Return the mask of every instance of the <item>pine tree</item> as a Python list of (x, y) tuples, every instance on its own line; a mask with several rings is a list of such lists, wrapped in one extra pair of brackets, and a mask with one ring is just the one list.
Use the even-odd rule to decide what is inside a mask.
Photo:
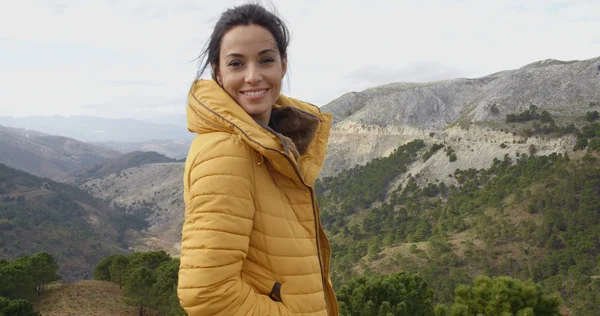
[(112, 261), (109, 267), (110, 281), (119, 284), (119, 288), (121, 289), (126, 274), (129, 261), (127, 257), (123, 255), (117, 255), (112, 258)]
[(93, 274), (93, 279), (96, 280), (106, 281), (110, 281), (110, 271), (109, 269), (113, 259), (116, 255), (111, 255), (103, 259), (95, 266)]
[(143, 316), (144, 305), (149, 304), (151, 297), (152, 299), (151, 290), (153, 285), (156, 281), (156, 274), (152, 269), (141, 266), (134, 269), (128, 276), (125, 281), (124, 293), (126, 298), (126, 303), (133, 305), (140, 305), (139, 315)]
[(23, 299), (32, 301), (36, 298), (35, 285), (35, 281), (32, 276), (28, 267), (20, 262), (14, 262), (0, 265), (0, 297), (5, 297), (11, 299)]
[(174, 316), (185, 315), (185, 314), (179, 303), (177, 295), (178, 274), (179, 266), (179, 259), (173, 259), (163, 263), (156, 269), (156, 281), (153, 285), (151, 290), (152, 300), (150, 300), (156, 304), (152, 307), (167, 316)]
[(559, 301), (555, 298), (549, 297), (544, 295), (538, 286), (529, 281), (523, 281), (504, 276), (492, 278), (485, 276), (479, 276), (474, 281), (472, 286), (461, 285), (456, 288), (455, 302), (451, 309), (451, 316), (457, 316), (478, 315), (478, 314), (494, 316), (509, 315), (537, 315), (560, 316), (559, 305)]
[(43, 291), (46, 285), (52, 282), (60, 280), (61, 276), (57, 274), (59, 267), (55, 258), (47, 252), (39, 252), (32, 256), (23, 256), (15, 261), (19, 262), (28, 267), (29, 271), (35, 282), (36, 291), (38, 295)]
[(368, 277), (364, 275), (351, 280), (339, 288), (336, 292), (341, 307), (340, 314), (354, 316), (364, 316), (413, 315), (431, 315), (434, 313), (433, 306), (433, 292), (425, 281), (419, 275), (400, 272), (402, 273), (394, 273), (383, 276), (376, 275)]
[(35, 311), (32, 303), (26, 300), (22, 299), (11, 300), (5, 297), (0, 297), (0, 315), (7, 316), (40, 316), (40, 313)]

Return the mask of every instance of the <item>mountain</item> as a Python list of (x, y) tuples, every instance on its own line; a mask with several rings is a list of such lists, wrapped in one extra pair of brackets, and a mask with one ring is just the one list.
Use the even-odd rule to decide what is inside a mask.
[(156, 140), (140, 142), (127, 143), (110, 141), (112, 142), (97, 142), (96, 144), (122, 152), (151, 151), (159, 153), (171, 158), (178, 159), (184, 159), (187, 155), (192, 141), (191, 138), (188, 140)]
[(76, 183), (80, 184), (85, 182), (90, 179), (101, 178), (108, 175), (122, 171), (129, 168), (142, 166), (142, 165), (154, 163), (160, 163), (175, 162), (176, 160), (155, 152), (141, 152), (138, 151), (126, 154), (98, 163), (75, 170), (71, 172), (63, 178), (61, 182)]
[(161, 124), (132, 119), (113, 119), (89, 116), (30, 116), (26, 117), (0, 117), (0, 125), (8, 126), (12, 127), (34, 129), (45, 133), (72, 138), (87, 142), (142, 142), (156, 140), (191, 140), (193, 136), (184, 124), (177, 125), (173, 124)]
[(0, 162), (17, 169), (22, 170), (37, 176), (57, 179), (74, 169), (93, 164), (121, 155), (121, 153), (101, 146), (89, 144), (65, 137), (50, 135), (26, 129), (19, 129), (0, 126)]
[[(385, 274), (402, 271), (417, 273), (424, 278), (434, 291), (434, 303), (451, 304), (460, 284), (468, 284), (479, 275), (510, 277), (533, 281), (545, 293), (564, 303), (563, 315), (597, 315), (597, 303), (600, 298), (600, 175), (600, 123), (592, 123), (596, 133), (590, 142), (596, 144), (596, 149), (580, 150), (564, 154), (537, 155), (533, 153), (521, 154), (515, 160), (506, 155), (503, 159), (494, 159), (488, 168), (455, 170), (447, 181), (423, 181), (418, 174), (410, 174), (411, 166), (420, 164), (445, 151), (440, 148), (425, 146), (421, 139), (399, 147), (391, 155), (341, 172), (337, 176), (321, 178), (315, 185), (321, 210), (321, 217), (332, 246), (332, 279), (336, 288), (358, 275)], [(447, 150), (443, 155), (446, 161), (453, 160)], [(404, 177), (409, 179), (400, 185), (395, 179)]]
[[(363, 165), (374, 158), (388, 155), (400, 145), (416, 139), (428, 139), (432, 142), (446, 142), (455, 149), (459, 158), (459, 168), (469, 166), (478, 168), (488, 166), (492, 158), (500, 158), (507, 152), (514, 156), (518, 148), (507, 151), (491, 150), (494, 146), (489, 143), (500, 142), (515, 143), (523, 140), (523, 137), (517, 137), (505, 122), (506, 115), (522, 113), (534, 105), (539, 112), (547, 111), (554, 117), (566, 123), (576, 117), (582, 117), (588, 111), (600, 109), (600, 57), (582, 61), (570, 61), (546, 60), (532, 63), (515, 70), (506, 70), (477, 79), (457, 79), (425, 83), (394, 83), (357, 92), (348, 93), (324, 106), (321, 111), (333, 113), (334, 120), (327, 156), (323, 169), (322, 175), (334, 175), (357, 164)], [(530, 138), (531, 143), (551, 151), (558, 146), (564, 149), (571, 140), (554, 140), (548, 143)]]
[(136, 251), (164, 250), (171, 255), (178, 256), (180, 247), (181, 231), (185, 207), (183, 200), (183, 181), (184, 163), (153, 163), (123, 170), (117, 173), (100, 178), (90, 180), (79, 187), (102, 200), (110, 201), (111, 205), (138, 212), (147, 210), (148, 229), (143, 230), (142, 234), (133, 234), (128, 237), (127, 242), (130, 247)]
[(117, 253), (128, 254), (124, 240), (129, 232), (143, 229), (147, 223), (134, 213), (127, 214), (115, 211), (97, 199), (76, 187), (40, 178), (0, 164), (0, 259), (12, 259), (42, 251), (48, 252), (56, 258), (60, 267), (59, 271), (63, 282), (91, 278), (94, 265), (110, 254)]
[[(411, 177), (420, 185), (441, 181), (449, 184), (456, 183), (453, 174), (457, 169), (486, 168), (493, 164), (494, 159), (502, 160), (506, 155), (515, 161), (522, 154), (528, 154), (533, 150), (539, 155), (549, 155), (553, 153), (571, 153), (577, 138), (575, 133), (536, 134), (533, 127), (539, 120), (524, 122), (506, 123), (506, 113), (513, 111), (529, 111), (531, 104), (523, 97), (520, 102), (527, 106), (517, 107), (509, 95), (524, 95), (519, 89), (528, 89), (532, 87), (517, 82), (511, 86), (514, 91), (505, 93), (504, 100), (490, 116), (490, 122), (462, 118), (471, 116), (465, 104), (472, 104), (477, 97), (484, 104), (482, 94), (485, 89), (500, 90), (491, 86), (498, 79), (506, 86), (511, 78), (520, 78), (528, 72), (540, 72), (551, 78), (551, 74), (586, 73), (600, 63), (600, 58), (591, 61), (564, 63), (560, 62), (538, 62), (514, 71), (505, 71), (478, 79), (459, 79), (426, 84), (408, 83), (399, 83), (347, 94), (325, 107), (323, 111), (333, 113), (335, 121), (321, 178), (331, 177), (356, 165), (364, 165), (376, 158), (388, 156), (401, 145), (420, 139), (429, 151), (433, 145), (439, 146), (425, 159), (420, 159), (406, 165), (407, 170), (390, 180), (392, 184), (381, 189), (385, 194), (394, 187), (407, 184)], [(180, 236), (179, 228), (183, 220), (182, 184), (183, 164), (149, 164), (86, 182), (80, 187), (95, 196), (125, 208), (129, 207), (138, 209), (148, 206), (151, 210), (149, 233), (157, 239), (140, 239), (140, 249), (163, 249), (174, 255), (177, 250)], [(586, 123), (582, 115), (576, 114), (600, 109), (600, 96), (598, 105), (590, 106), (593, 96), (589, 96), (580, 106), (552, 110), (550, 117), (557, 125), (573, 123), (580, 127)], [(420, 99), (426, 94), (439, 96), (439, 111), (434, 111), (435, 106), (423, 112), (428, 103)], [(586, 88), (586, 83), (593, 87), (599, 83), (578, 79), (572, 83), (577, 83), (588, 95), (600, 92)], [(418, 104), (396, 103), (399, 98)], [(542, 112), (544, 104), (539, 103), (538, 114)], [(526, 136), (523, 131), (529, 129), (533, 135)], [(406, 118), (400, 114), (394, 115), (394, 111), (407, 114)], [(569, 94), (556, 89), (555, 94)], [(377, 117), (379, 112), (391, 114)], [(500, 100), (501, 95), (497, 93), (496, 100)], [(540, 88), (544, 82), (537, 82)]]

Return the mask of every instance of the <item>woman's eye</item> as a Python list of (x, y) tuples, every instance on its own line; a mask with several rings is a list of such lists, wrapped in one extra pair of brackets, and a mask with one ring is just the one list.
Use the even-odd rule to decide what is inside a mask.
[(232, 61), (227, 65), (230, 67), (241, 67), (243, 65), (241, 61), (235, 60), (233, 61)]
[(271, 63), (275, 61), (274, 58), (268, 57), (269, 58), (264, 58), (260, 60), (261, 65), (262, 64)]

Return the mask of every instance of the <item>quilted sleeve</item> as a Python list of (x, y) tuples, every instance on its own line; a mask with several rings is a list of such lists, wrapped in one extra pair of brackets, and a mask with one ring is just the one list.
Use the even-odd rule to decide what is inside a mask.
[(291, 315), (290, 311), (280, 302), (273, 301), (268, 296), (257, 293), (241, 279), (242, 265), (247, 256), (255, 209), (253, 200), (254, 188), (252, 150), (236, 137), (232, 136), (219, 139), (203, 144), (193, 163), (186, 170), (184, 182), (186, 186), (186, 208), (183, 228), (178, 287), (178, 295), (181, 305), (189, 316), (208, 315), (273, 315)]

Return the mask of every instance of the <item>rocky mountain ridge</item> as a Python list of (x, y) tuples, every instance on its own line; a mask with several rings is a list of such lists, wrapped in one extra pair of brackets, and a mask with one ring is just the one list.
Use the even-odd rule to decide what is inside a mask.
[[(460, 125), (464, 130), (475, 129), (470, 133), (476, 136), (504, 123), (507, 114), (519, 113), (534, 105), (541, 111), (545, 110), (554, 116), (566, 118), (583, 117), (587, 111), (600, 108), (600, 57), (588, 60), (564, 62), (555, 60), (546, 60), (532, 63), (515, 70), (509, 70), (474, 79), (456, 79), (427, 83), (394, 83), (344, 95), (323, 107), (322, 111), (332, 113), (334, 118), (327, 158), (324, 165), (322, 175), (333, 175), (344, 169), (387, 155), (400, 145), (418, 138), (427, 139), (430, 133), (436, 133), (438, 140), (451, 139), (454, 133), (447, 130)], [(476, 147), (476, 154), (485, 147)]]

